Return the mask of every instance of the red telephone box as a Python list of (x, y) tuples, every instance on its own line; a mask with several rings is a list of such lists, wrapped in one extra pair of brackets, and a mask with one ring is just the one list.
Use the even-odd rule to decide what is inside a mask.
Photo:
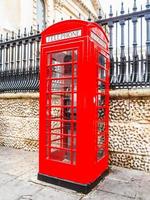
[(68, 20), (52, 25), (42, 32), (41, 49), (40, 91), (40, 125), (39, 148), (39, 170), (38, 179), (77, 190), (86, 193), (90, 191), (100, 179), (108, 170), (108, 141), (109, 87), (109, 67), (110, 63), (108, 49), (108, 40), (104, 31), (98, 24), (79, 20)]

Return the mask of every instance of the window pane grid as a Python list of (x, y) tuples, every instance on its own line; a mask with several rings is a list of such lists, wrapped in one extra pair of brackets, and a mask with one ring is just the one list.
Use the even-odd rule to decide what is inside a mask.
[(106, 129), (106, 110), (107, 108), (105, 104), (106, 102), (106, 95), (105, 95), (107, 80), (107, 75), (108, 71), (106, 69), (106, 59), (102, 54), (98, 53), (98, 57), (97, 72), (98, 70), (97, 77), (97, 96), (96, 100), (97, 106), (97, 142), (96, 153), (97, 161), (100, 161), (105, 155), (105, 149)]
[(47, 112), (47, 134), (48, 138), (46, 148), (47, 155), (47, 159), (53, 160), (70, 164), (76, 164), (76, 132), (77, 126), (76, 124), (77, 102), (77, 51), (76, 50), (59, 52), (55, 53), (51, 53), (48, 57), (52, 61), (48, 61), (47, 79), (47, 98), (46, 102)]

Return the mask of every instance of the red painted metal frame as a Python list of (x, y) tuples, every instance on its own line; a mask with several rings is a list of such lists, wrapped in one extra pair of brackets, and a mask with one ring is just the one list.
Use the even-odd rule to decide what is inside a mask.
[[(41, 51), (41, 64), (40, 77), (40, 122), (39, 145), (39, 173), (44, 175), (61, 179), (81, 184), (88, 184), (93, 182), (104, 172), (108, 169), (108, 139), (109, 105), (109, 66), (110, 64), (108, 50), (108, 40), (105, 33), (99, 25), (95, 23), (78, 20), (67, 20), (53, 25), (42, 32)], [(47, 142), (51, 147), (50, 140), (51, 133), (49, 128), (47, 129), (48, 124), (47, 119), (47, 114), (48, 112), (50, 124), (52, 112), (47, 108), (53, 105), (47, 105), (47, 99), (51, 100), (51, 93), (48, 89), (47, 82), (51, 85), (52, 77), (48, 77), (52, 74), (48, 69), (47, 58), (50, 54), (51, 59), (52, 54), (56, 52), (69, 51), (69, 50), (73, 51), (78, 50), (77, 71), (77, 103), (76, 107), (77, 111), (76, 120), (73, 119), (73, 114), (71, 114), (71, 124), (74, 120), (77, 124), (76, 136), (76, 161), (68, 163), (57, 161), (48, 156), (47, 151)], [(106, 57), (106, 66), (104, 70), (106, 71), (105, 86), (105, 91), (98, 90), (98, 68), (102, 69), (104, 67), (98, 63), (98, 57), (100, 53)], [(69, 31), (73, 31), (75, 30), (81, 30), (81, 36), (47, 43), (45, 38), (50, 35), (65, 33)], [(101, 146), (104, 150), (103, 156), (99, 159), (97, 158), (98, 146), (98, 135), (104, 135), (105, 141)], [(99, 37), (106, 43), (106, 48), (103, 48), (100, 44), (90, 37), (91, 31), (95, 33)], [(105, 102), (104, 106), (98, 106), (98, 94), (105, 96)], [(105, 108), (104, 118), (99, 120), (98, 117), (98, 108)], [(105, 129), (104, 132), (98, 132), (98, 122), (104, 121), (105, 125)], [(61, 129), (63, 133), (63, 126), (65, 122), (64, 118), (57, 120), (61, 122)], [(61, 115), (63, 115), (63, 109), (68, 106), (61, 104)], [(52, 69), (52, 62), (49, 68)], [(46, 140), (48, 134), (49, 141)], [(73, 110), (73, 105), (71, 105), (71, 109)], [(72, 90), (71, 95), (74, 95)], [(73, 146), (72, 141), (70, 146)], [(62, 66), (65, 63), (61, 63)], [(71, 128), (73, 133), (72, 126)]]

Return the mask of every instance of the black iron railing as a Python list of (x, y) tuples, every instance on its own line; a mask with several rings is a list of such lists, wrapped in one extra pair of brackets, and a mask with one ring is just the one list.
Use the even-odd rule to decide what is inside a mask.
[(39, 57), (40, 53), (39, 51), (40, 43), (40, 39), (41, 37), (39, 31), (33, 32), (32, 28), (31, 26), (31, 30), (29, 34), (27, 36), (26, 29), (25, 30), (23, 35), (20, 34), (20, 30), (16, 36), (13, 32), (10, 38), (7, 33), (5, 40), (2, 36), (1, 34), (0, 43), (0, 92), (17, 91), (34, 91), (38, 90), (39, 86)]
[(111, 67), (111, 88), (123, 88), (146, 87), (150, 87), (150, 1), (148, 0), (145, 6), (145, 8), (143, 11), (142, 6), (140, 11), (137, 11), (136, 0), (134, 0), (133, 10), (130, 14), (129, 9), (127, 14), (125, 14), (123, 2), (121, 5), (120, 15), (116, 14), (113, 18), (112, 6), (110, 6), (110, 11), (109, 18), (105, 19), (101, 19), (101, 14), (96, 22), (105, 27), (105, 28), (109, 35), (110, 43), (109, 47), (110, 51)]
[[(109, 48), (110, 50), (111, 67), (110, 74), (111, 75), (110, 79), (111, 89), (120, 88), (149, 87), (150, 85), (150, 1), (148, 0), (146, 4), (146, 8), (139, 11), (137, 11), (136, 0), (134, 2), (133, 11), (125, 14), (123, 3), (122, 2), (120, 14), (113, 17), (112, 7), (110, 5), (110, 11), (109, 18), (102, 19), (101, 14), (99, 16), (96, 22), (104, 27), (108, 35), (110, 42)], [(41, 37), (39, 31), (33, 32), (32, 27), (30, 32), (27, 36), (26, 28), (23, 35), (21, 35), (20, 30), (16, 36), (13, 32), (10, 36), (7, 34), (4, 40), (1, 34), (0, 41), (0, 92), (29, 91), (39, 91), (39, 75), (40, 39)], [(91, 21), (90, 14), (88, 20)]]

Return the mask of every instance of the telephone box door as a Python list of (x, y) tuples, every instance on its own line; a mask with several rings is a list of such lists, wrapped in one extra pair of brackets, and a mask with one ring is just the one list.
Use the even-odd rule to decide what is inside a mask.
[[(81, 57), (82, 41), (74, 44), (63, 45), (47, 47), (43, 48), (41, 64), (42, 62), (41, 72), (45, 78), (41, 83), (40, 88), (41, 94), (41, 114), (41, 124), (43, 124), (40, 128), (42, 134), (40, 134), (40, 169), (43, 173), (62, 178), (64, 177), (71, 180), (75, 179), (77, 171), (78, 161), (78, 140), (79, 134), (77, 134), (78, 130), (78, 71), (82, 61)], [(46, 105), (45, 107), (42, 105)]]

